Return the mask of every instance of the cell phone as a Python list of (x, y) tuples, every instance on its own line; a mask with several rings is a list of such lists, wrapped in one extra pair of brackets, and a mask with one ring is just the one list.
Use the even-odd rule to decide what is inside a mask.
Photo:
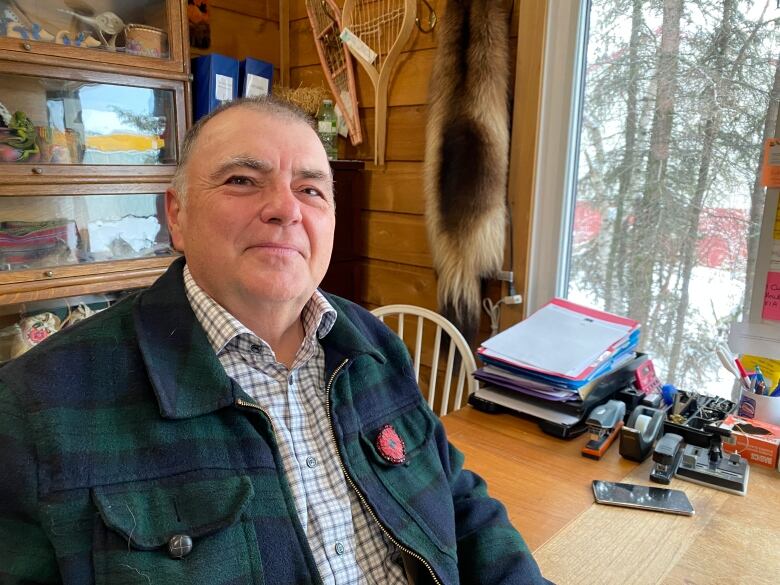
[(686, 494), (680, 490), (653, 487), (641, 485), (594, 480), (592, 484), (596, 503), (650, 510), (690, 516), (695, 513), (693, 508)]

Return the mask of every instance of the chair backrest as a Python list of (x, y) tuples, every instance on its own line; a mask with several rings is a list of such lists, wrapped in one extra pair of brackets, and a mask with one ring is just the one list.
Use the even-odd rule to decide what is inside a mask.
[[(431, 310), (411, 305), (395, 304), (376, 308), (371, 312), (391, 327), (395, 326), (395, 331), (408, 347), (412, 357), (415, 377), (423, 392), (427, 392), (427, 401), (432, 410), (438, 406), (438, 412), (440, 416), (461, 408), (464, 402), (464, 386), (467, 390), (465, 398), (478, 389), (478, 382), (470, 374), (476, 370), (476, 363), (470, 348), (462, 335), (450, 321)], [(428, 377), (421, 381), (420, 375), (421, 369), (431, 371)], [(440, 351), (448, 339), (449, 343), (442, 356)], [(454, 375), (457, 366), (457, 381), (453, 385)], [(405, 327), (408, 321), (411, 327)]]

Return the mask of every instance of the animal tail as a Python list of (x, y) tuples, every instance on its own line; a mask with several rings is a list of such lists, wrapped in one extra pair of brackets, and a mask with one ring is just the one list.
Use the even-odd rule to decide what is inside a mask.
[(435, 64), (429, 88), (429, 109), (426, 137), (425, 167), (426, 221), (431, 250), (438, 277), (438, 298), (441, 313), (455, 324), (471, 345), (476, 339), (480, 320), (481, 280), (496, 274), (502, 268), (506, 225), (506, 197), (509, 144), (509, 15), (507, 3), (493, 0), (451, 0), (442, 19)]

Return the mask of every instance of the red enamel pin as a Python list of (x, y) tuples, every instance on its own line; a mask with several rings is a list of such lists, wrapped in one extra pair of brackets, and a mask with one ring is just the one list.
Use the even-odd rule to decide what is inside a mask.
[(406, 459), (405, 446), (404, 442), (391, 425), (384, 425), (378, 433), (376, 440), (376, 446), (381, 456), (388, 461), (395, 464), (400, 464), (404, 463)]

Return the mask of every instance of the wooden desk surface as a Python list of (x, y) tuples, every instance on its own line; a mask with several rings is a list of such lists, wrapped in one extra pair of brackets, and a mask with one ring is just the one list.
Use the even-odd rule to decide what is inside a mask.
[(719, 583), (780, 584), (780, 477), (778, 472), (752, 465), (746, 498), (675, 479), (670, 487), (686, 491), (697, 513), (692, 518), (593, 504), (591, 481), (597, 479), (654, 485), (647, 479), (652, 463), (649, 459), (639, 466), (620, 457), (615, 443), (600, 462), (580, 456), (584, 436), (567, 441), (544, 435), (535, 423), (512, 415), (488, 415), (467, 407), (443, 418), (451, 442), (466, 454), (466, 466), (486, 479), (490, 493), (506, 505), (511, 519), (534, 553), (545, 577), (560, 585), (583, 583), (711, 585)]

